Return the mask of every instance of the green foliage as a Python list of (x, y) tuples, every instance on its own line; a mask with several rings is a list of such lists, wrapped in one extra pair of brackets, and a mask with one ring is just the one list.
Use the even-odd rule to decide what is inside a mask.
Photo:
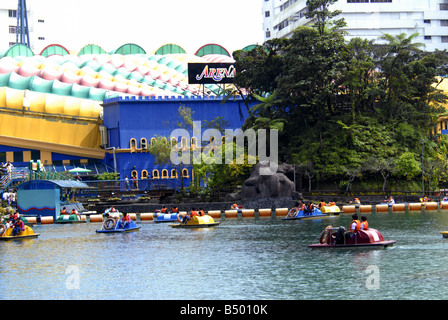
[(380, 44), (358, 38), (346, 42), (339, 28), (344, 25), (344, 20), (335, 20), (339, 12), (327, 10), (334, 0), (307, 0), (308, 16), (315, 22), (312, 27), (302, 26), (296, 29), (290, 38), (268, 40), (263, 47), (249, 53), (237, 52), (234, 56), (239, 73), (235, 79), (237, 87), (246, 87), (253, 103), (243, 128), (279, 128), (279, 160), (313, 168), (313, 179), (320, 181), (345, 181), (340, 185), (350, 189), (351, 181), (380, 177), (384, 191), (389, 178), (407, 181), (418, 178), (421, 173), (421, 140), (424, 140), (425, 155), (428, 159), (425, 169), (428, 173), (427, 180), (434, 179), (433, 185), (443, 184), (447, 177), (442, 173), (448, 162), (447, 138), (428, 136), (440, 116), (447, 113), (441, 106), (447, 101), (447, 96), (437, 88), (438, 76), (447, 74), (448, 56), (446, 52), (425, 52), (420, 50), (421, 44), (413, 42), (417, 35), (384, 35), (385, 44)]

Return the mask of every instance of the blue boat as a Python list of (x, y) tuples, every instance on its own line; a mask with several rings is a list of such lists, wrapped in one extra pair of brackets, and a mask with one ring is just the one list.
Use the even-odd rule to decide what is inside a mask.
[(329, 216), (330, 215), (326, 213), (322, 213), (321, 209), (316, 208), (312, 208), (314, 209), (310, 212), (305, 212), (304, 210), (296, 208), (292, 208), (288, 213), (286, 217), (281, 220), (290, 220), (307, 219), (320, 218)]
[(164, 213), (158, 213), (156, 217), (156, 213), (153, 220), (155, 223), (168, 222), (178, 221), (178, 217), (177, 219), (178, 214), (176, 213), (168, 213), (162, 214)]
[(117, 233), (130, 232), (137, 231), (141, 228), (140, 227), (136, 225), (136, 224), (132, 219), (128, 224), (124, 225), (121, 221), (117, 221), (113, 218), (109, 218), (105, 220), (103, 224), (102, 229), (98, 230), (95, 231), (98, 233)]

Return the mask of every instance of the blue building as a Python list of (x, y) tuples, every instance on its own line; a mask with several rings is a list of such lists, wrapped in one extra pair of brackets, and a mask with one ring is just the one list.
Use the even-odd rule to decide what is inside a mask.
[(168, 188), (175, 188), (181, 186), (180, 178), (184, 185), (188, 185), (194, 176), (194, 172), (191, 165), (177, 167), (171, 162), (159, 164), (155, 164), (155, 157), (148, 152), (149, 147), (157, 137), (165, 137), (168, 145), (172, 146), (176, 143), (181, 145), (185, 144), (200, 148), (205, 142), (201, 141), (203, 137), (196, 136), (191, 128), (188, 129), (190, 141), (184, 141), (179, 137), (174, 141), (169, 141), (174, 130), (185, 127), (185, 120), (180, 114), (179, 110), (191, 110), (191, 120), (200, 122), (202, 127), (200, 132), (204, 131), (207, 123), (214, 120), (219, 120), (227, 126), (223, 129), (240, 129), (248, 115), (248, 111), (241, 97), (229, 100), (224, 103), (222, 98), (210, 97), (194, 97), (160, 97), (156, 98), (132, 97), (117, 97), (103, 101), (104, 126), (107, 131), (107, 144), (104, 148), (109, 151), (105, 157), (106, 164), (116, 168), (122, 180), (127, 176), (131, 180), (134, 176), (138, 181), (140, 190), (150, 189), (156, 186), (164, 186)]

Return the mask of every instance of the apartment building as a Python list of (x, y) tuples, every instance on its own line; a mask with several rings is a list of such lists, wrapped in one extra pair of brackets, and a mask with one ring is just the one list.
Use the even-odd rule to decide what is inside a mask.
[[(403, 33), (410, 35), (417, 32), (419, 36), (416, 41), (425, 44), (425, 50), (430, 51), (448, 49), (448, 0), (340, 0), (331, 6), (329, 10), (342, 10), (338, 18), (344, 18), (347, 24), (345, 29), (348, 33), (347, 40), (353, 37), (359, 37), (373, 40), (377, 40), (384, 34), (397, 35)], [(263, 26), (266, 40), (283, 37), (290, 37), (294, 29), (302, 25), (306, 25), (311, 22), (304, 16), (307, 11), (306, 0), (262, 0), (264, 17)]]

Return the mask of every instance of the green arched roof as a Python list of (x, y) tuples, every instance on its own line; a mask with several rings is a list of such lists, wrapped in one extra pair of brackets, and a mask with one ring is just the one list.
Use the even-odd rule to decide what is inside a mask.
[(135, 54), (146, 54), (146, 52), (144, 49), (137, 45), (135, 44), (129, 43), (121, 46), (117, 49), (109, 53), (112, 54), (120, 54), (124, 55)]
[(187, 52), (183, 49), (183, 48), (178, 45), (174, 44), (166, 44), (162, 46), (155, 52), (155, 55), (175, 54), (183, 54)]
[(32, 50), (28, 47), (26, 45), (20, 44), (16, 44), (12, 46), (5, 52), (4, 56), (15, 57), (22, 56), (29, 57), (34, 56), (34, 54)]
[(67, 49), (60, 45), (56, 44), (52, 44), (50, 45), (49, 45), (42, 50), (40, 54), (42, 56), (47, 57), (51, 55), (65, 55), (69, 54), (69, 51)]
[(242, 49), (240, 50), (247, 52), (248, 52), (258, 47), (260, 47), (260, 45), (254, 44), (253, 45), (249, 45), (245, 47)]
[(99, 46), (94, 44), (89, 44), (85, 46), (79, 51), (78, 56), (80, 56), (86, 54), (104, 54), (107, 52)]
[(208, 44), (199, 48), (195, 54), (197, 56), (201, 57), (205, 55), (212, 54), (217, 54), (226, 55), (230, 57), (231, 56), (229, 52), (223, 47), (217, 44)]

